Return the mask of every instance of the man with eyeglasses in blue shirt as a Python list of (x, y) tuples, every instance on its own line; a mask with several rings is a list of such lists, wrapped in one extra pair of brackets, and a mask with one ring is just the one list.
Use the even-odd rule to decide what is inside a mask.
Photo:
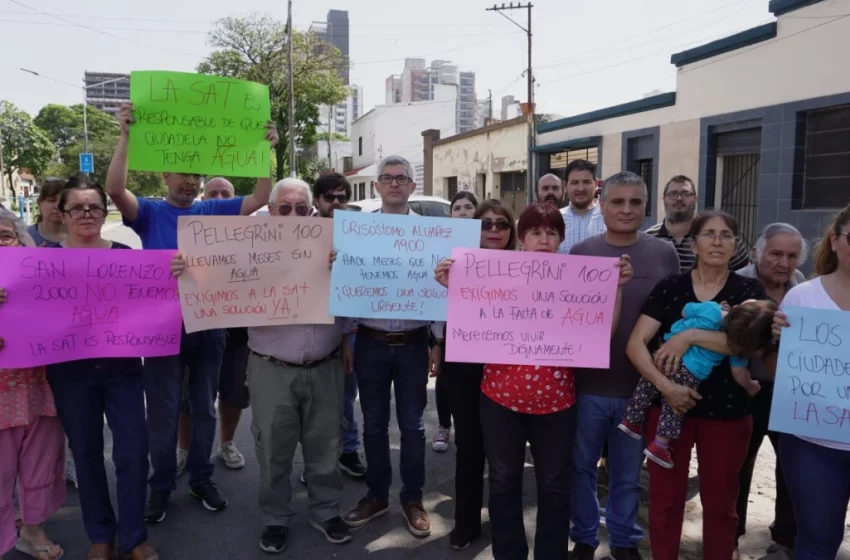
[[(188, 398), (192, 421), (192, 434), (186, 469), (190, 475), (189, 484), (192, 496), (199, 500), (207, 510), (219, 512), (228, 504), (211, 479), (215, 467), (210, 458), (214, 441), (216, 424), (215, 402), (225, 345), (225, 329), (214, 329), (189, 334), (183, 333), (179, 355), (145, 359), (143, 372), (148, 416), (151, 463), (154, 471), (148, 481), (151, 490), (144, 516), (149, 523), (158, 523), (165, 519), (170, 493), (176, 489), (178, 417), (181, 400), (181, 374), (184, 368), (188, 368)], [(244, 197), (196, 201), (204, 181), (200, 174), (162, 173), (167, 189), (165, 200), (154, 201), (137, 197), (127, 189), (129, 141), (129, 129), (134, 122), (132, 104), (123, 104), (119, 110), (120, 137), (107, 174), (106, 191), (122, 215), (124, 223), (139, 235), (144, 249), (177, 249), (177, 220), (181, 215), (250, 215), (268, 203), (272, 186), (270, 178), (259, 178), (252, 195)], [(273, 147), (277, 144), (278, 136), (274, 123), (268, 122), (265, 138)]]

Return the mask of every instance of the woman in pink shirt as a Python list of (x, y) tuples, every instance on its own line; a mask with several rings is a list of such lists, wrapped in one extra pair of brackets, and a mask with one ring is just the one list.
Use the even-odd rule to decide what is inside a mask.
[[(51, 542), (40, 526), (61, 506), (65, 497), (64, 464), (64, 432), (57, 415), (51, 390), (46, 380), (44, 367), (16, 369), (0, 369), (0, 558), (13, 549), (40, 560), (57, 560), (65, 554), (61, 547)], [(10, 211), (0, 208), (0, 248), (32, 246), (32, 242), (21, 221)], [(13, 497), (16, 480), (18, 484), (20, 508), (23, 524), (18, 535), (16, 527)], [(0, 305), (6, 301), (7, 293), (0, 287)], [(0, 349), (4, 342), (0, 336)]]

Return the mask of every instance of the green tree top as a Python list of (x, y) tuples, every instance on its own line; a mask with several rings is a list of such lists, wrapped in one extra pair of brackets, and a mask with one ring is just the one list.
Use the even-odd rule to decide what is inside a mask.
[(13, 180), (14, 173), (26, 168), (34, 174), (40, 174), (49, 164), (53, 156), (54, 149), (47, 134), (37, 127), (33, 122), (29, 114), (5, 100), (0, 102), (0, 133), (2, 133), (2, 144), (4, 167), (3, 171), (7, 176), (12, 189), (12, 197), (16, 196)]

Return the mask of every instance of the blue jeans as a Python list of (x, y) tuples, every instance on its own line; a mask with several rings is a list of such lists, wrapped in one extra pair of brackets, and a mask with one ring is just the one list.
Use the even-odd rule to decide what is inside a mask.
[(188, 400), (192, 422), (192, 429), (186, 471), (190, 474), (189, 483), (192, 487), (212, 476), (214, 465), (210, 459), (216, 430), (216, 415), (214, 405), (218, 389), (219, 376), (225, 345), (225, 331), (221, 329), (182, 334), (180, 355), (144, 359), (144, 382), (148, 413), (148, 428), (150, 440), (150, 453), (153, 472), (148, 481), (151, 489), (175, 491), (177, 429), (181, 398), (181, 373), (184, 367), (188, 369)]
[(600, 514), (597, 496), (597, 467), (604, 443), (608, 441), (609, 494), (606, 510), (606, 520), (612, 548), (636, 548), (636, 543), (643, 538), (643, 532), (635, 526), (638, 514), (640, 495), (639, 479), (643, 457), (642, 452), (642, 442), (634, 439), (617, 429), (630, 399), (581, 394), (577, 398), (577, 430), (573, 455), (571, 525), (570, 537), (576, 543), (584, 543), (596, 548), (599, 544), (598, 532), (600, 521)]
[[(90, 376), (83, 378), (55, 378), (50, 381), (58, 414), (64, 426), (75, 460), (84, 528), (91, 542), (98, 544), (111, 544), (116, 538), (126, 553), (148, 539), (144, 518), (146, 477), (148, 473), (148, 442), (142, 377), (140, 373), (124, 375), (101, 375), (93, 371)], [(116, 470), (116, 495), (119, 515), (117, 519), (111, 503), (104, 461), (103, 419), (105, 415), (113, 437), (112, 459)]]
[(356, 341), (355, 366), (360, 393), (360, 400), (364, 423), (363, 441), (368, 467), (366, 478), (368, 489), (367, 497), (384, 501), (388, 499), (392, 476), (388, 430), (390, 417), (391, 387), (394, 387), (397, 421), (401, 435), (400, 464), (400, 473), (403, 485), (400, 496), (401, 504), (421, 502), (425, 476), (425, 435), (423, 414), (427, 399), (428, 365), (428, 338), (398, 346), (393, 346), (366, 336), (358, 336)]
[(796, 560), (834, 560), (843, 541), (845, 529), (845, 519), (850, 498), (850, 452), (829, 448), (803, 440), (793, 435), (782, 433), (780, 437), (779, 455), (797, 521), (797, 536), (795, 554)]
[[(344, 397), (343, 436), (343, 453), (356, 453), (359, 449), (360, 445), (359, 438), (359, 430), (354, 410), (354, 405), (358, 392), (357, 378), (355, 374), (348, 374), (345, 376)], [(350, 338), (352, 347), (354, 347), (356, 338), (353, 334)]]

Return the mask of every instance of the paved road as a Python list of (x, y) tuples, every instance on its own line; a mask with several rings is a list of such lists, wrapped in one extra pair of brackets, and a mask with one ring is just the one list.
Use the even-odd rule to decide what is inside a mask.
[[(425, 505), (430, 514), (433, 530), (430, 539), (416, 539), (405, 529), (397, 499), (400, 484), (398, 478), (399, 434), (393, 417), (390, 430), (391, 451), (395, 474), (390, 514), (356, 531), (351, 542), (343, 546), (329, 544), (307, 522), (306, 488), (297, 481), (304, 467), (299, 451), (293, 470), (294, 508), (297, 513), (293, 521), (290, 546), (280, 558), (303, 559), (309, 558), (384, 559), (483, 559), (492, 557), (489, 545), (489, 523), (485, 523), (485, 537), (464, 552), (453, 552), (448, 545), (447, 536), (452, 526), (453, 504), (454, 446), (447, 453), (437, 454), (427, 447)], [(250, 409), (243, 418), (237, 434), (237, 444), (246, 457), (246, 466), (240, 471), (231, 471), (220, 465), (214, 478), (229, 501), (228, 509), (218, 514), (208, 512), (189, 496), (186, 477), (180, 479), (165, 523), (150, 527), (150, 540), (166, 559), (230, 559), (269, 558), (257, 546), (262, 527), (257, 501), (259, 475), (249, 428)], [(757, 467), (751, 497), (750, 531), (740, 544), (744, 558), (758, 558), (770, 543), (767, 527), (771, 520), (775, 487), (773, 480), (774, 456), (770, 445), (765, 442)], [(77, 492), (70, 487), (66, 504), (46, 526), (48, 533), (65, 547), (67, 559), (83, 558), (89, 545), (83, 530)], [(681, 558), (700, 559), (701, 509), (693, 478), (687, 506)], [(524, 496), (526, 529), (532, 541), (536, 514), (533, 466), (526, 465)], [(141, 242), (132, 231), (116, 222), (107, 225), (104, 237), (138, 248)], [(352, 508), (365, 492), (365, 484), (346, 479), (342, 508)], [(428, 442), (437, 426), (432, 383), (429, 387), (429, 402), (425, 416)], [(639, 523), (646, 528), (647, 499), (645, 491)], [(839, 558), (850, 559), (850, 537), (849, 533)], [(111, 454), (111, 434), (105, 429), (107, 460)], [(114, 502), (114, 467), (107, 461)], [(601, 559), (608, 551), (604, 543), (596, 555)], [(23, 554), (11, 553), (7, 559), (24, 560)], [(647, 488), (647, 477), (644, 471), (642, 487)], [(649, 557), (645, 541), (642, 546), (645, 557)]]

